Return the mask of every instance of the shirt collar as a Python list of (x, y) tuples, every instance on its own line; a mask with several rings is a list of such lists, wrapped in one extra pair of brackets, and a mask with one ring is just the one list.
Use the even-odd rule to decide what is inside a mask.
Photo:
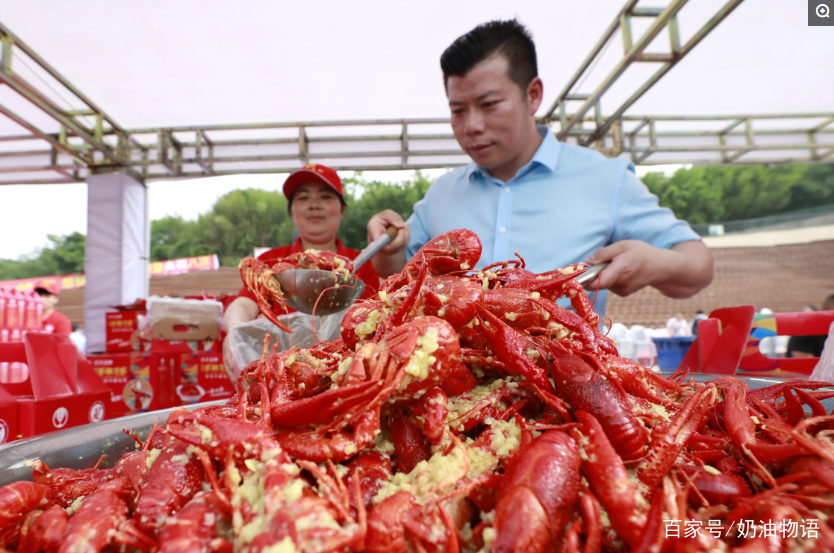
[[(555, 171), (558, 161), (561, 145), (547, 126), (539, 125), (536, 129), (543, 138), (542, 142), (530, 162), (519, 170), (518, 175), (528, 172), (533, 166), (538, 165), (547, 169), (551, 172)], [(485, 178), (489, 179), (489, 175), (486, 169), (482, 169), (473, 160), (467, 165), (466, 176), (470, 183), (478, 174), (482, 174)]]
[[(300, 253), (303, 251), (301, 243), (301, 238), (298, 236), (296, 240), (293, 244), (290, 253)], [(342, 242), (338, 237), (335, 239), (337, 247), (337, 254), (345, 256), (347, 252), (347, 248), (344, 247)]]

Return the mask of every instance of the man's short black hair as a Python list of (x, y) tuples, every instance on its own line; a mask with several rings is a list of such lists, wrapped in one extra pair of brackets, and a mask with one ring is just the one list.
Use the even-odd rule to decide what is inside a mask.
[(504, 56), (508, 62), (508, 71), (510, 79), (518, 85), (524, 94), (532, 80), (538, 76), (535, 46), (529, 31), (515, 19), (507, 21), (492, 21), (479, 25), (471, 31), (455, 40), (441, 55), (440, 61), (445, 87), (450, 76), (463, 77), (478, 64), (498, 54)]

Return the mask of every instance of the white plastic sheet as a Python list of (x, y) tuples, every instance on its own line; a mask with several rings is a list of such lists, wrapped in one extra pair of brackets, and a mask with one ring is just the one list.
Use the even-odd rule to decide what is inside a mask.
[[(231, 358), (227, 360), (233, 365), (229, 367), (235, 375), (232, 381), (236, 383), (241, 371), (247, 364), (260, 358), (262, 354), (264, 341), (267, 332), (272, 331), (269, 345), (270, 349), (279, 339), (279, 350), (284, 351), (292, 347), (307, 348), (314, 346), (317, 342), (312, 330), (312, 316), (300, 313), (294, 313), (280, 317), (280, 320), (292, 330), (292, 335), (283, 331), (264, 318), (257, 319), (251, 322), (237, 325), (231, 328), (225, 339), (228, 344)], [(321, 341), (333, 340), (340, 337), (340, 325), (346, 310), (332, 315), (314, 317), (316, 334)]]
[(219, 324), (223, 311), (221, 302), (214, 300), (204, 300), (151, 296), (147, 302), (148, 319), (151, 325), (159, 320), (167, 318), (175, 319), (185, 325), (198, 325), (206, 322)]
[(831, 338), (834, 336), (834, 321), (829, 328), (829, 334), (819, 361), (809, 378), (811, 380), (829, 382), (834, 383), (834, 339)]

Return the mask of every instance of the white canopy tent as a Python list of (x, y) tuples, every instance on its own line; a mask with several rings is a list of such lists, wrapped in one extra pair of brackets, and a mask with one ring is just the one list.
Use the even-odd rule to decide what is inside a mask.
[[(2, 24), (15, 34), (4, 37), (4, 68), (32, 84), (52, 110), (50, 115), (10, 79), (0, 92), (0, 144), (0, 183), (96, 181), (89, 189), (89, 220), (113, 232), (88, 236), (88, 296), (88, 331), (94, 349), (102, 306), (130, 301), (144, 292), (125, 272), (147, 250), (146, 208), (136, 193), (146, 179), (251, 172), (286, 172), (311, 159), (345, 168), (454, 166), (465, 162), (449, 132), (438, 56), (453, 39), (485, 20), (516, 17), (530, 28), (536, 41), (546, 97), (568, 106), (563, 118), (548, 100), (540, 113), (556, 132), (606, 151), (646, 163), (692, 162), (721, 163), (772, 160), (829, 161), (834, 153), (831, 97), (834, 75), (825, 57), (834, 45), (834, 33), (826, 27), (809, 27), (805, 2), (770, 0), (557, 1), (519, 4), (483, 1), (349, 4), (323, 0), (311, 3), (162, 1), (137, 3), (85, 2), (83, 8), (54, 0), (23, 0), (3, 6)], [(672, 69), (625, 110), (622, 124), (615, 111), (666, 63)], [(613, 73), (617, 73), (596, 108), (592, 95)], [(660, 33), (644, 48), (629, 51), (656, 25)], [(631, 20), (631, 41), (624, 40), (618, 13)], [(565, 125), (582, 105), (587, 122)], [(593, 129), (610, 126), (611, 133), (601, 141)], [(622, 75), (615, 68), (624, 61), (624, 49), (634, 54), (623, 67)], [(93, 194), (103, 186), (120, 190), (109, 195)], [(39, 149), (27, 136), (33, 133), (41, 138)], [(587, 58), (604, 35), (598, 55)], [(709, 23), (718, 14), (720, 23), (713, 31)], [(669, 14), (678, 28), (669, 34)], [(58, 71), (50, 75), (40, 60)]]

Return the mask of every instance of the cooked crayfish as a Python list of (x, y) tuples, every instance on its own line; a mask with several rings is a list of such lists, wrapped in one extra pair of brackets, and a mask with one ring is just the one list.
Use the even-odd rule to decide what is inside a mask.
[(240, 274), (244, 283), (255, 296), (260, 312), (274, 324), (286, 332), (292, 332), (277, 316), (283, 313), (287, 313), (286, 301), (280, 285), (275, 275), (283, 271), (301, 269), (308, 269), (329, 271), (335, 274), (350, 275), (353, 271), (353, 264), (350, 259), (332, 252), (313, 250), (309, 250), (279, 259), (272, 267), (256, 258), (248, 257), (242, 259), (239, 265)]
[[(429, 241), (400, 274), (387, 279), (379, 295), (356, 304), (342, 320), (342, 338), (306, 350), (268, 351), (241, 372), (237, 395), (225, 405), (177, 410), (145, 440), (112, 467), (65, 471), (34, 462), (35, 483), (19, 482), (0, 489), (0, 547), (21, 552), (89, 552), (118, 547), (167, 553), (440, 552), (719, 552), (834, 551), (834, 418), (821, 402), (834, 396), (827, 383), (796, 381), (753, 391), (731, 376), (700, 384), (681, 375), (669, 380), (619, 355), (613, 342), (601, 333), (589, 299), (574, 279), (586, 269), (580, 264), (536, 275), (525, 268), (523, 258), (474, 270), (482, 249), (476, 234), (460, 228)], [(303, 266), (338, 271), (350, 268), (331, 256), (305, 253), (271, 267), (251, 258), (241, 262), (241, 274), (267, 316), (276, 319), (283, 302), (275, 272)], [(778, 526), (805, 529), (805, 535), (779, 534)], [(755, 525), (742, 535), (733, 532), (747, 521)], [(573, 312), (556, 303), (569, 298)]]

